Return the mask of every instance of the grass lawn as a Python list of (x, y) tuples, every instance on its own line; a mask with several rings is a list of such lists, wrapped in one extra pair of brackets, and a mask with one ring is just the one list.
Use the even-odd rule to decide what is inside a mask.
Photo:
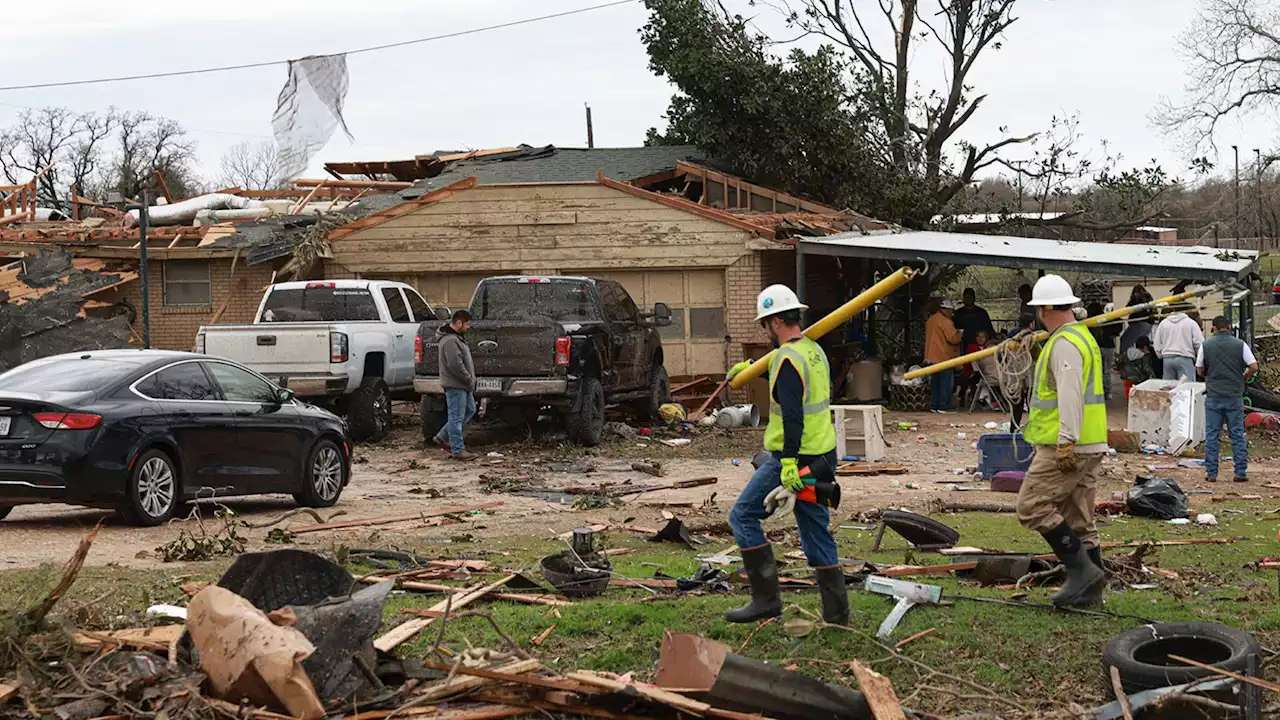
[[(852, 683), (846, 663), (857, 657), (891, 678), (906, 704), (946, 716), (965, 710), (1000, 710), (1007, 718), (1021, 715), (1014, 704), (1029, 711), (1064, 710), (1072, 701), (1087, 708), (1112, 699), (1102, 679), (1100, 653), (1108, 638), (1143, 623), (1139, 619), (1090, 617), (1031, 608), (978, 603), (960, 597), (1008, 598), (1014, 592), (982, 588), (951, 576), (929, 576), (916, 581), (941, 584), (954, 604), (911, 609), (894, 635), (895, 640), (935, 627), (936, 631), (901, 648), (902, 654), (924, 665), (912, 665), (874, 642), (872, 635), (893, 604), (889, 598), (851, 589), (854, 633), (827, 627), (803, 639), (791, 639), (779, 622), (761, 628), (726, 624), (720, 614), (744, 602), (744, 595), (656, 597), (637, 589), (613, 587), (606, 596), (557, 609), (503, 602), (473, 604), (470, 610), (487, 610), (510, 636), (555, 668), (635, 672), (638, 678), (651, 678), (658, 649), (665, 631), (697, 633), (718, 640), (749, 656), (779, 662), (830, 681)], [(1276, 553), (1280, 518), (1265, 501), (1213, 503), (1220, 525), (1215, 527), (1175, 526), (1140, 518), (1111, 518), (1101, 531), (1105, 542), (1241, 536), (1237, 543), (1159, 548), (1148, 554), (1146, 563), (1179, 573), (1179, 580), (1160, 580), (1160, 588), (1109, 593), (1107, 611), (1158, 621), (1197, 620), (1225, 623), (1254, 632), (1265, 647), (1280, 645), (1280, 621), (1274, 573), (1253, 571), (1246, 564)], [(181, 601), (181, 582), (216, 579), (227, 562), (186, 565), (180, 571), (89, 568), (54, 613), (69, 626), (102, 629), (138, 624), (148, 603)], [(659, 569), (671, 577), (690, 576), (699, 564), (695, 552), (674, 544), (653, 544), (632, 533), (610, 532), (610, 546), (634, 548), (633, 554), (614, 557), (614, 570), (628, 577), (649, 578)], [(961, 531), (961, 544), (1014, 551), (1047, 552), (1040, 539), (1022, 530), (1010, 514), (969, 513), (939, 517)], [(496, 544), (417, 548), (427, 555), (486, 559), (537, 578), (537, 558), (564, 547), (553, 540), (510, 540)], [(840, 530), (841, 556), (887, 563), (939, 564), (952, 561), (939, 555), (911, 551), (900, 537), (888, 532), (883, 551), (871, 554), (872, 532)], [(42, 594), (57, 579), (58, 567), (0, 572), (0, 604), (18, 608)], [(468, 618), (447, 623), (443, 642), (450, 648), (501, 647), (502, 641), (484, 619)], [(441, 597), (396, 593), (386, 607), (387, 627), (402, 621), (404, 608), (428, 608)], [(820, 611), (817, 593), (784, 593), (784, 602), (813, 613)], [(436, 640), (435, 626), (399, 648), (406, 655), (422, 654)], [(555, 629), (538, 649), (528, 642), (554, 624)], [(789, 561), (783, 571), (805, 576), (803, 561)], [(1032, 589), (1029, 601), (1046, 602), (1051, 589)], [(793, 540), (778, 543), (779, 555), (799, 549)], [(717, 542), (700, 550), (713, 554), (730, 544)], [(990, 693), (962, 683), (961, 679), (989, 688)], [(787, 617), (803, 616), (793, 607)]]

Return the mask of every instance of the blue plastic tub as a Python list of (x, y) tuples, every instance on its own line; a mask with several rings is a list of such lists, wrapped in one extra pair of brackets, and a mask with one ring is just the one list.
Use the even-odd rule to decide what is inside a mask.
[(1010, 471), (1026, 471), (1029, 467), (1034, 451), (1034, 446), (1024, 440), (1021, 433), (988, 433), (979, 437), (977, 444), (979, 455), (979, 474), (986, 479), (991, 479), (997, 472)]

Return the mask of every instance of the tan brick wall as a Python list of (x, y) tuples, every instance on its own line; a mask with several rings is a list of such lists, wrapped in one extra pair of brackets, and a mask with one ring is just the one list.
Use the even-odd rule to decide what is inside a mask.
[[(252, 322), (265, 288), (271, 281), (272, 265), (247, 266), (242, 259), (238, 261), (233, 276), (230, 258), (209, 259), (211, 280), (211, 303), (206, 306), (192, 307), (188, 306), (170, 307), (164, 304), (164, 261), (149, 261), (149, 302), (151, 344), (153, 348), (190, 351), (194, 346), (195, 336), (200, 326), (208, 324), (237, 281), (243, 279), (220, 319), (218, 324), (235, 324)], [(137, 330), (141, 333), (141, 282), (136, 281), (125, 286), (123, 297), (138, 312)]]
[(358, 275), (337, 262), (330, 260), (323, 261), (323, 274), (320, 276), (324, 279), (358, 279)]
[(743, 345), (768, 342), (764, 332), (754, 321), (756, 297), (767, 284), (762, 275), (762, 269), (768, 255), (781, 254), (775, 251), (753, 251), (728, 267), (726, 273), (727, 334), (729, 339), (728, 354), (732, 364), (745, 357)]

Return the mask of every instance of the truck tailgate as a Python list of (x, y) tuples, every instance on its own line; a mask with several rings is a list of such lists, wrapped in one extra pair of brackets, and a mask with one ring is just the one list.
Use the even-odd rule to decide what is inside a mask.
[(262, 323), (264, 324), (229, 326), (209, 326), (203, 329), (205, 336), (205, 351), (208, 355), (224, 357), (235, 360), (265, 375), (327, 374), (330, 370), (330, 327), (326, 324), (304, 323)]
[(524, 377), (542, 377), (554, 375), (557, 370), (555, 354), (556, 339), (562, 331), (555, 323), (475, 322), (469, 334), (468, 343), (471, 348), (477, 377), (511, 376)]

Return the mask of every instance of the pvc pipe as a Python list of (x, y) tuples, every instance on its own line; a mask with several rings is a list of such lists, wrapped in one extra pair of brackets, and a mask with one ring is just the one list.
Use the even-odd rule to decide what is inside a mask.
[[(907, 283), (918, 274), (917, 270), (907, 267), (902, 267), (804, 330), (804, 335), (813, 340), (819, 339), (838, 327), (855, 315)], [(771, 351), (731, 379), (730, 386), (735, 389), (740, 389), (749, 382), (764, 374), (768, 369), (774, 351)]]
[(753, 404), (743, 404), (722, 408), (715, 413), (715, 425), (724, 428), (759, 427), (760, 415), (758, 407)]
[[(1135, 306), (1120, 308), (1111, 312), (1084, 319), (1075, 324), (1090, 327), (1126, 317), (1134, 313), (1176, 303), (1229, 287), (1231, 283), (1219, 283)], [(1020, 339), (1011, 339), (1002, 344), (909, 372), (904, 375), (904, 380), (911, 380), (954, 368), (992, 356), (1006, 346), (1013, 346), (1022, 342)], [(1050, 333), (1046, 331), (1037, 331), (1032, 336), (1033, 342), (1042, 342), (1050, 337)]]

